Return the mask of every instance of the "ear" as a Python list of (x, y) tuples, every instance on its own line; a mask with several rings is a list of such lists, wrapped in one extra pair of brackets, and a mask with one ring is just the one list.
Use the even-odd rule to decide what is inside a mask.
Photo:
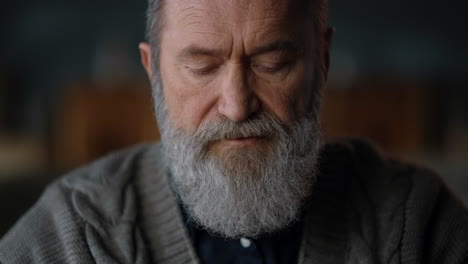
[(331, 28), (330, 26), (324, 34), (324, 42), (325, 40), (324, 47), (324, 61), (325, 67), (326, 79), (328, 79), (328, 74), (330, 66), (330, 55), (332, 43), (333, 36), (336, 30), (335, 28)]
[(149, 79), (152, 83), (152, 76), (153, 78), (152, 69), (152, 58), (151, 54), (152, 54), (151, 50), (151, 46), (147, 43), (145, 42), (141, 42), (138, 47), (139, 47), (141, 59), (142, 64), (146, 71)]

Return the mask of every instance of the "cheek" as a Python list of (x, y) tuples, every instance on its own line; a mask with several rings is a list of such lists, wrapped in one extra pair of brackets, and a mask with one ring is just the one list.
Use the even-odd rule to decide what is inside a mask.
[(282, 121), (289, 124), (306, 111), (307, 104), (310, 97), (310, 87), (307, 85), (303, 63), (298, 63), (295, 69), (290, 72), (286, 77), (279, 80), (277, 79), (267, 79), (265, 78), (257, 81), (258, 92), (257, 94), (262, 103), (264, 110), (268, 112), (272, 113)]
[(176, 127), (181, 128), (190, 133), (194, 132), (202, 121), (206, 118), (216, 101), (215, 95), (212, 91), (216, 84), (212, 83), (195, 83), (189, 80), (183, 73), (181, 68), (175, 64), (167, 61), (162, 55), (161, 57), (161, 65), (165, 65), (161, 69), (161, 75), (165, 98), (168, 109), (170, 119)]

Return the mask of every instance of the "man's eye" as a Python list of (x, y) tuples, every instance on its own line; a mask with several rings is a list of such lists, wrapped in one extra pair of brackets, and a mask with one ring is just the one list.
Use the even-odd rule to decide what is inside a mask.
[(270, 74), (276, 73), (288, 68), (289, 67), (291, 63), (289, 62), (283, 62), (279, 63), (267, 63), (263, 64), (257, 63), (259, 64), (253, 64), (252, 67), (256, 70), (267, 73), (272, 73)]
[(202, 76), (211, 74), (216, 72), (218, 68), (219, 67), (213, 66), (198, 67), (192, 66), (186, 66), (186, 67), (189, 71), (195, 75), (197, 75)]

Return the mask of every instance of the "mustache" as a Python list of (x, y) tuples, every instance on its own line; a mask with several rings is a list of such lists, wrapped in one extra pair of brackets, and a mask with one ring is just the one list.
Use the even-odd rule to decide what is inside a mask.
[(204, 142), (216, 141), (229, 139), (253, 137), (277, 137), (284, 133), (287, 133), (287, 126), (277, 118), (271, 114), (264, 112), (263, 112), (252, 115), (247, 119), (240, 122), (235, 122), (225, 117), (222, 117), (214, 121), (203, 123), (195, 133), (193, 137)]

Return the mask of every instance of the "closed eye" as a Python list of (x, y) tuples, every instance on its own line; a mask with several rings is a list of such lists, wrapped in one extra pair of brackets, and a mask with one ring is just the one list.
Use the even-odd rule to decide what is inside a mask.
[(266, 73), (271, 73), (271, 74), (282, 71), (282, 70), (287, 69), (292, 65), (292, 61), (284, 61), (286, 62), (274, 63), (253, 63), (251, 67), (255, 70), (258, 71), (260, 71)]
[(197, 67), (186, 66), (185, 68), (189, 70), (192, 74), (196, 75), (201, 76), (209, 75), (216, 72), (219, 68), (220, 67), (215, 66)]

